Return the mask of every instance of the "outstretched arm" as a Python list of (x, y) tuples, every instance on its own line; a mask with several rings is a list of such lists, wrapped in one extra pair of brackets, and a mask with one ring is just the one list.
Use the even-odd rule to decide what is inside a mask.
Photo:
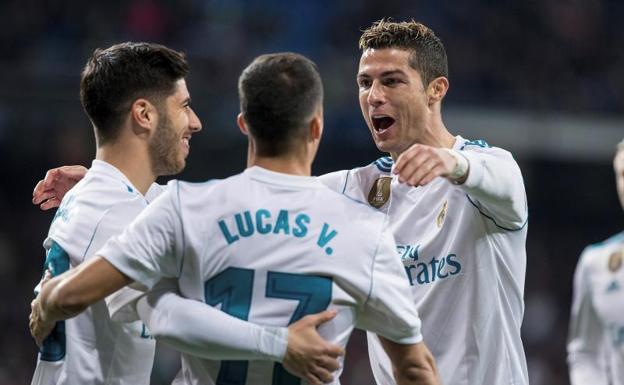
[[(340, 368), (337, 358), (344, 353), (342, 348), (331, 344), (322, 339), (315, 328), (319, 325), (332, 319), (335, 315), (335, 311), (326, 311), (303, 318), (287, 328), (258, 325), (238, 319), (199, 301), (183, 298), (166, 286), (158, 285), (137, 303), (137, 312), (155, 338), (182, 352), (207, 359), (232, 360), (269, 360), (281, 362), (287, 370), (313, 384), (333, 381), (332, 372)], [(179, 327), (185, 324), (189, 327)]]
[(50, 280), (42, 286), (41, 294), (31, 303), (30, 329), (32, 335), (39, 346), (54, 327), (55, 322), (70, 318), (82, 312), (90, 305), (102, 299), (128, 284), (132, 281), (102, 257), (95, 257), (76, 268)]
[(494, 218), (499, 227), (506, 229), (514, 229), (521, 228), (525, 223), (528, 215), (525, 190), (520, 169), (510, 153), (502, 149), (471, 145), (464, 150), (460, 151), (415, 144), (400, 155), (393, 170), (399, 176), (399, 180), (413, 186), (422, 186), (427, 184), (437, 177), (443, 177), (460, 186), (467, 195), (472, 203), (482, 212)]

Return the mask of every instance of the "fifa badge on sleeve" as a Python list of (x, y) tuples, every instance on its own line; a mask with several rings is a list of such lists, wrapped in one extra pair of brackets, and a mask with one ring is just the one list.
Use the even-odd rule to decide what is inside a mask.
[(370, 205), (376, 208), (380, 208), (386, 204), (390, 197), (390, 189), (392, 178), (390, 177), (379, 177), (374, 183), (368, 195), (368, 201)]

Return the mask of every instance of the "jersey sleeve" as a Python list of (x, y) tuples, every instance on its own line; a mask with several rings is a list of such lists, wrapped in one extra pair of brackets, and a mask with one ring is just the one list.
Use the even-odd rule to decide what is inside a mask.
[(574, 281), (573, 298), (567, 347), (569, 372), (572, 385), (592, 384), (599, 385), (608, 385), (604, 346), (604, 329), (596, 313), (592, 302), (591, 287), (587, 262), (587, 248), (582, 255), (575, 271)]
[(468, 178), (461, 187), (466, 193), (471, 202), (483, 214), (491, 218), (501, 228), (508, 230), (517, 230), (524, 226), (528, 217), (528, 212), (526, 196), (522, 175), (518, 165), (509, 152), (499, 148), (484, 148), (471, 146), (459, 152), (467, 158), (470, 164)]
[(156, 339), (169, 345), (175, 349), (201, 358), (217, 360), (264, 360), (281, 361), (286, 353), (288, 334), (288, 329), (284, 327), (261, 326), (238, 319), (202, 302), (181, 297), (176, 291), (177, 287), (168, 280), (163, 280), (137, 302), (137, 310), (142, 320)]
[(163, 277), (178, 277), (183, 256), (184, 242), (182, 225), (179, 213), (179, 198), (177, 188), (169, 188), (152, 203), (126, 228), (122, 234), (111, 239), (96, 254), (106, 259), (120, 271), (139, 284), (140, 288), (151, 288)]
[(414, 344), (422, 341), (421, 328), (421, 321), (418, 315), (415, 305), (412, 300), (411, 290), (403, 267), (397, 254), (395, 241), (388, 227), (382, 233), (372, 270), (371, 287), (369, 296), (358, 316), (356, 327), (373, 332), (399, 344)]
[(318, 177), (321, 182), (332, 190), (342, 194), (345, 192), (346, 184), (348, 179), (349, 171), (347, 170), (343, 170), (322, 175)]

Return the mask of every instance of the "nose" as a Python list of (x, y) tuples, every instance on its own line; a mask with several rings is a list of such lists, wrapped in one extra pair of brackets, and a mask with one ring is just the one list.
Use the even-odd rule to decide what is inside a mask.
[(200, 120), (194, 111), (191, 108), (190, 112), (189, 127), (192, 132), (197, 132), (201, 130), (202, 129), (202, 125)]
[(368, 93), (367, 101), (371, 106), (376, 107), (380, 106), (386, 102), (385, 95), (383, 91), (382, 86), (378, 80), (373, 80), (373, 81), (369, 90), (369, 95)]

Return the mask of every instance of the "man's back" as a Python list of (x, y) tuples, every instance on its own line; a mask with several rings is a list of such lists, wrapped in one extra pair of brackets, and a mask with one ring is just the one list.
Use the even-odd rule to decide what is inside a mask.
[[(330, 307), (338, 310), (339, 315), (322, 329), (325, 337), (344, 346), (354, 326), (371, 330), (399, 343), (415, 343), (421, 340), (419, 320), (407, 294), (409, 289), (389, 231), (384, 227), (384, 215), (325, 188), (316, 178), (285, 175), (254, 167), (227, 180), (196, 184), (173, 182), (167, 194), (155, 202), (125, 234), (100, 251), (113, 265), (138, 282), (151, 287), (160, 276), (179, 277), (179, 290), (183, 296), (203, 301), (237, 317), (261, 324), (286, 325), (306, 315), (318, 312)], [(182, 372), (177, 380), (181, 383), (234, 383), (241, 384), (286, 383), (290, 376), (277, 364), (266, 362), (216, 362), (184, 355)]]

